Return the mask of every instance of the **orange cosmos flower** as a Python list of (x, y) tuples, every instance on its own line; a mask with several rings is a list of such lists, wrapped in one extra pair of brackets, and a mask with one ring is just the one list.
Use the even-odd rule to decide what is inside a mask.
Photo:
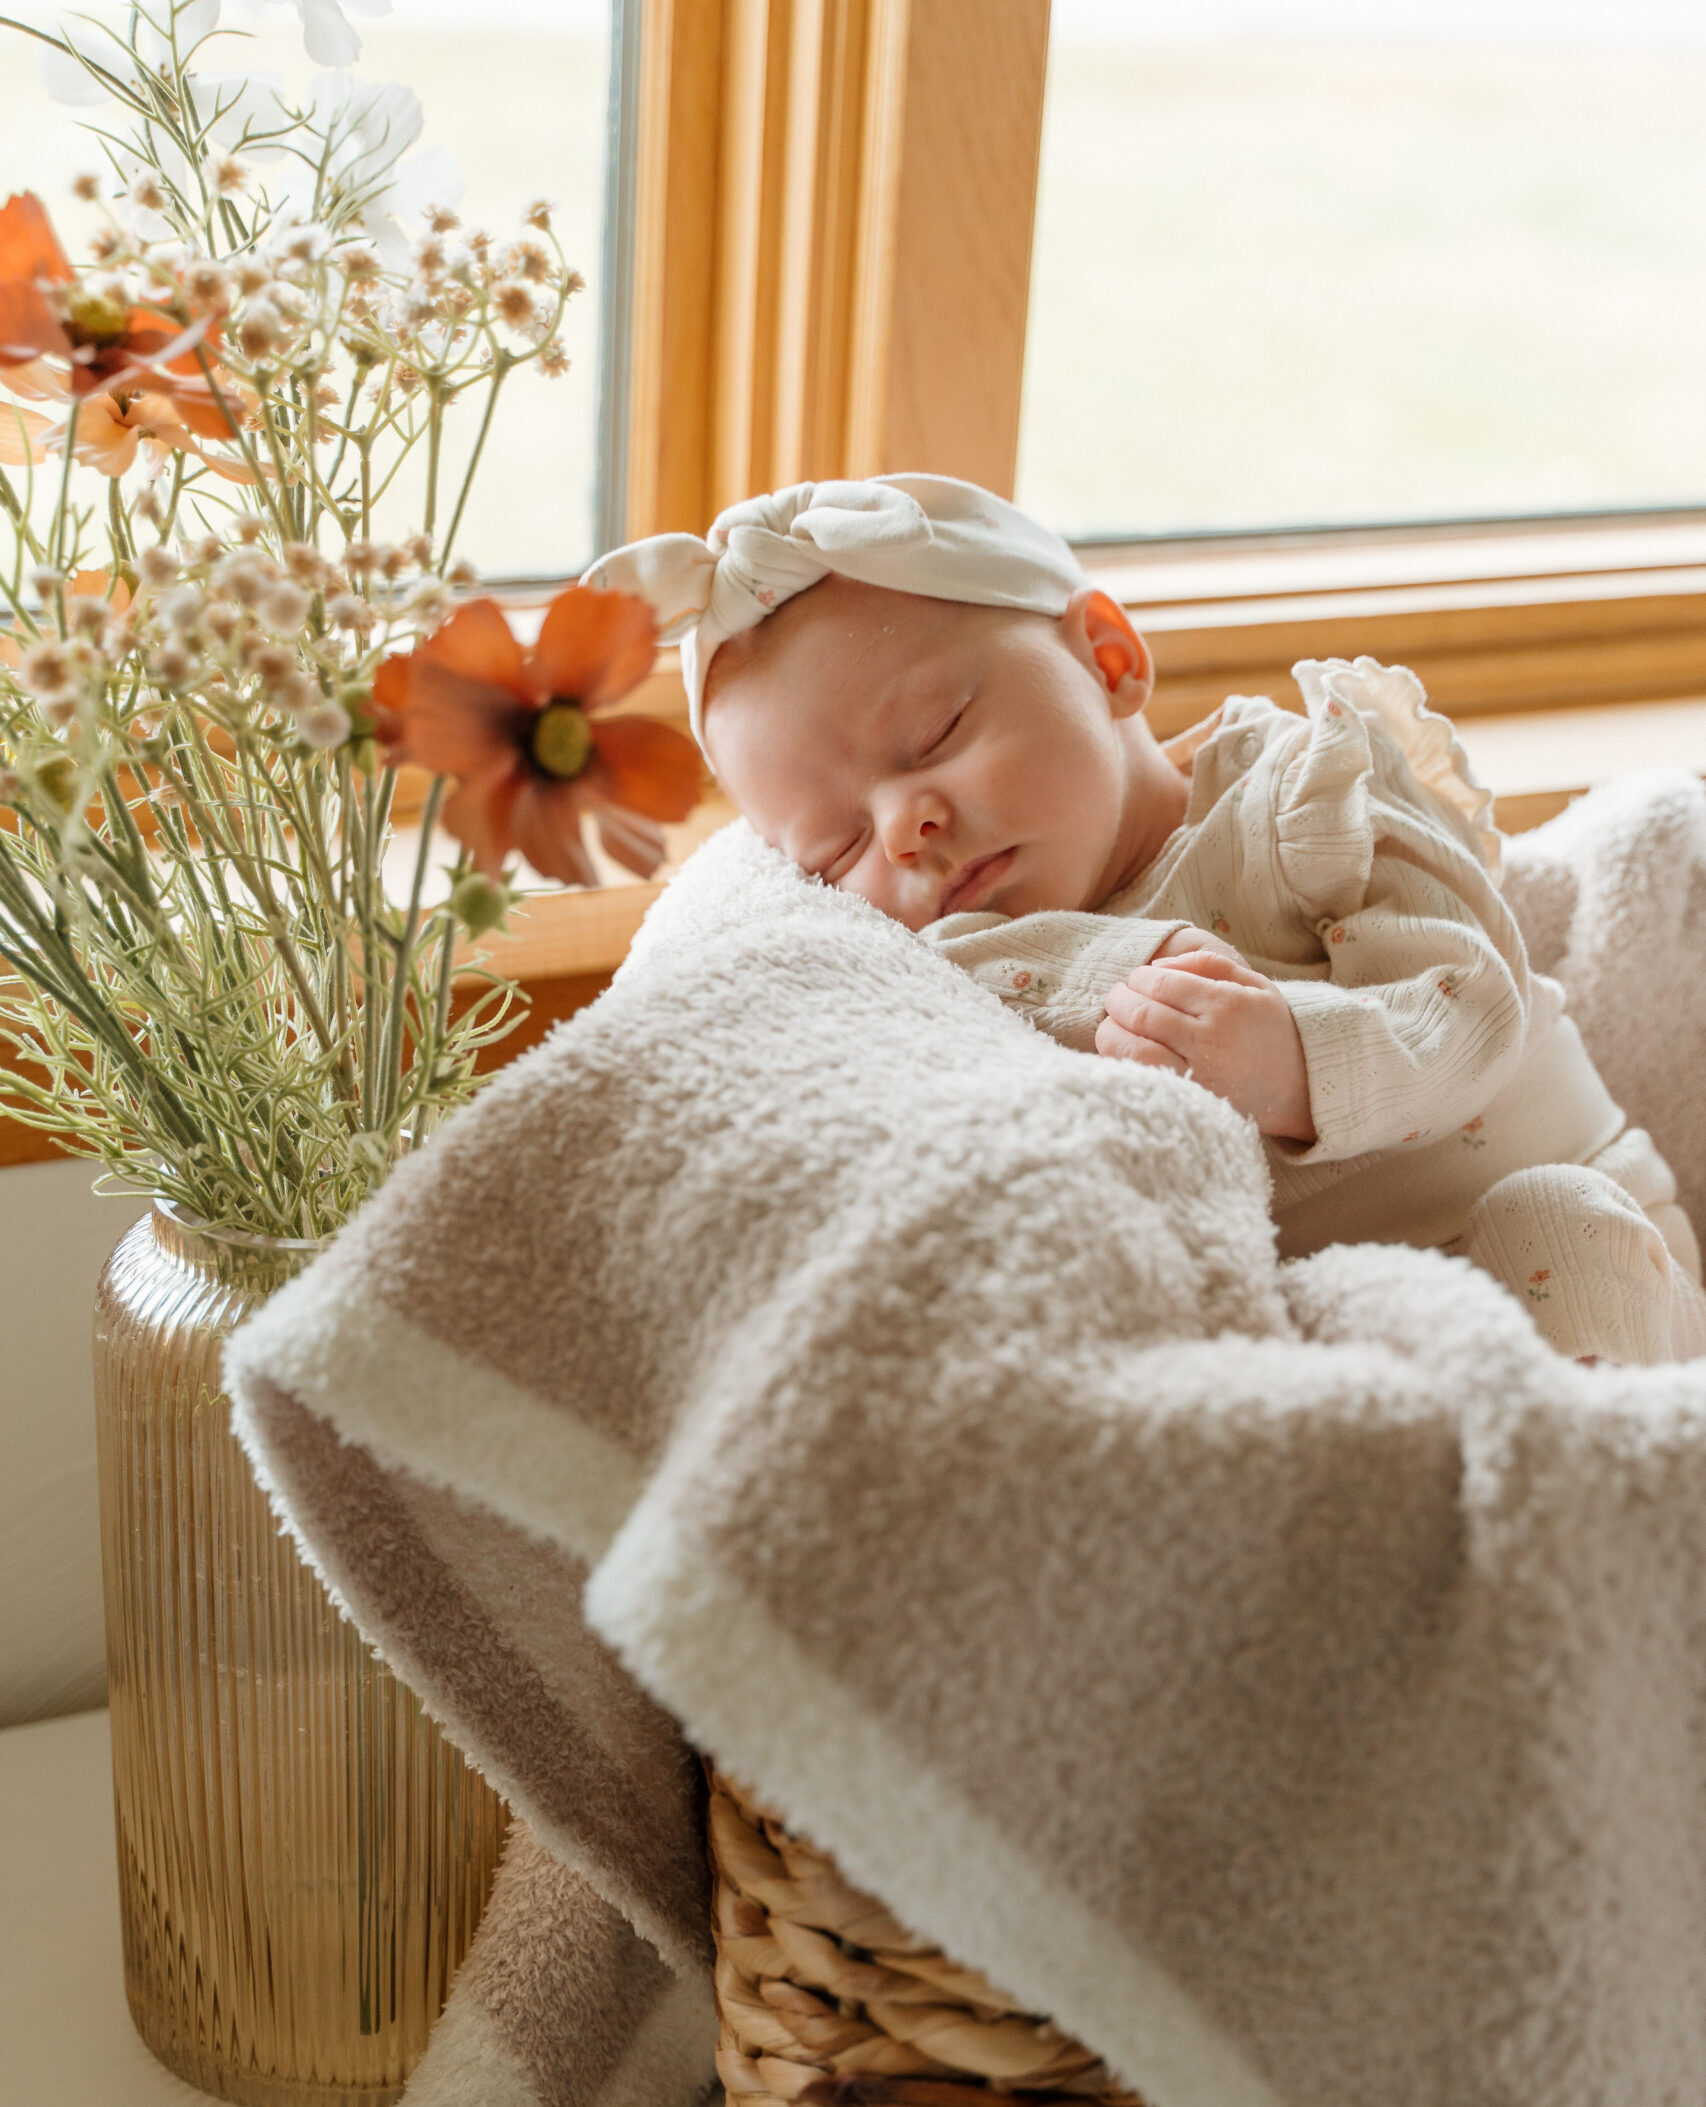
[[(188, 425), (177, 396), (127, 390), (90, 396), (75, 406), (75, 457), (111, 477), (123, 476), (135, 463), (139, 445), (144, 446), (158, 467), (173, 449), (191, 453), (227, 480), (248, 484), (257, 479), (241, 458), (209, 448)], [(0, 464), (20, 465), (61, 450), (70, 418), (55, 421), (0, 399)]]
[(599, 882), (582, 838), (581, 819), (591, 817), (605, 850), (638, 876), (650, 876), (663, 858), (660, 824), (684, 819), (698, 800), (702, 771), (697, 748), (681, 732), (647, 717), (601, 715), (646, 675), (656, 654), (655, 623), (649, 606), (636, 596), (576, 585), (551, 601), (534, 647), (524, 652), (495, 601), (485, 597), (464, 605), (411, 653), (385, 660), (374, 679), (373, 706), (379, 735), (391, 756), (460, 779), (442, 814), (445, 826), (467, 846), (479, 868), (495, 878), (513, 849), (543, 876), (586, 886)]
[[(206, 438), (230, 440), (234, 428), (225, 402), (237, 394), (229, 382), (216, 387), (205, 374), (198, 351), (211, 326), (207, 318), (185, 326), (163, 309), (126, 305), (80, 284), (37, 196), (23, 192), (0, 208), (0, 372), (12, 393), (33, 399), (112, 396), (114, 421), (123, 421), (139, 394), (169, 400), (175, 425)], [(78, 450), (84, 452), (84, 439), (79, 418)]]

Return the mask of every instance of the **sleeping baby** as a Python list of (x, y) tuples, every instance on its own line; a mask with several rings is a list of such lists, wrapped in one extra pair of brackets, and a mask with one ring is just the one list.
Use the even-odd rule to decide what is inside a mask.
[(656, 536), (600, 560), (587, 582), (642, 592), (682, 651), (694, 729), (724, 786), (759, 833), (807, 871), (892, 915), (1064, 1046), (1186, 1074), (1252, 1118), (1266, 1140), (1282, 1254), (1300, 1255), (1337, 1241), (1403, 1241), (1463, 1254), (1500, 1280), (1562, 1353), (1647, 1363), (1706, 1354), (1699, 1254), (1667, 1164), (1608, 1095), (1552, 981), (1533, 972), (1498, 885), (1500, 836), (1448, 722), (1431, 711), (1413, 674), (1366, 659), (1299, 664), (1304, 715), (1244, 696), (1164, 746), (1145, 721), (1154, 675), (1147, 645), (1058, 536), (998, 497), (944, 477), (908, 475), (796, 487), (729, 508), (708, 537)]

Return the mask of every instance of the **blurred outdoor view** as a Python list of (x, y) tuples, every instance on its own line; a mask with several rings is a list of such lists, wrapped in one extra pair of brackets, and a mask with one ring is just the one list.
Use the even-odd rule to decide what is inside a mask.
[[(391, 14), (375, 19), (350, 11), (364, 48), (353, 70), (367, 79), (403, 81), (420, 96), (425, 119), (420, 146), (449, 148), (466, 184), (459, 207), (466, 221), (506, 238), (516, 232), (525, 205), (541, 195), (554, 203), (553, 222), (569, 262), (583, 272), (588, 287), (570, 303), (562, 335), (573, 364), (565, 377), (548, 381), (532, 369), (516, 377), (501, 400), (460, 539), (460, 548), (487, 574), (578, 571), (596, 553), (594, 522), (603, 185), (607, 124), (609, 0), (394, 0)], [(72, 202), (66, 188), (77, 171), (103, 168), (98, 149), (76, 120), (104, 121), (102, 110), (77, 110), (51, 101), (39, 82), (26, 39), (0, 31), (0, 198), (25, 187), (39, 191), (75, 258), (93, 222), (93, 209)], [(224, 0), (222, 24), (250, 34), (216, 41), (203, 61), (204, 71), (262, 73), (296, 87), (312, 77), (297, 9), (274, 0)], [(399, 488), (392, 532), (418, 522), (407, 492)], [(472, 444), (478, 411), (462, 417), (461, 443)], [(28, 19), (51, 25), (56, 10), (37, 4)]]
[(1279, 527), (1706, 503), (1706, 6), (1699, 0), (1055, 0), (1018, 481), (1019, 501), (1076, 536)]

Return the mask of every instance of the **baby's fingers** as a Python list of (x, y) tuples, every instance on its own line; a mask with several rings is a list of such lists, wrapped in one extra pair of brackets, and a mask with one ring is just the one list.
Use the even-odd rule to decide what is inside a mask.
[(1193, 1048), (1196, 1021), (1194, 1017), (1128, 982), (1109, 988), (1104, 1005), (1108, 1017), (1131, 1034), (1154, 1041), (1188, 1061)]
[(1106, 1057), (1124, 1059), (1165, 1068), (1180, 1074), (1189, 1073), (1189, 1065), (1181, 1056), (1154, 1040), (1128, 1030), (1110, 1016), (1104, 1016), (1097, 1029), (1095, 1044), (1097, 1053)]

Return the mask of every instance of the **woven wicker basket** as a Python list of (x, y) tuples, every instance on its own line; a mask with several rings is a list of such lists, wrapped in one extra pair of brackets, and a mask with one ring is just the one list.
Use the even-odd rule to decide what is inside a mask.
[(1119, 2087), (1099, 2060), (1044, 2019), (1020, 2009), (986, 1980), (910, 1935), (875, 1900), (846, 1884), (831, 1859), (790, 1833), (710, 1766), (708, 1819), (721, 2038), (716, 2062), (732, 2107), (971, 2107), (1000, 2095), (1037, 2107), (1049, 2102), (1145, 2107), (1138, 2095)]

